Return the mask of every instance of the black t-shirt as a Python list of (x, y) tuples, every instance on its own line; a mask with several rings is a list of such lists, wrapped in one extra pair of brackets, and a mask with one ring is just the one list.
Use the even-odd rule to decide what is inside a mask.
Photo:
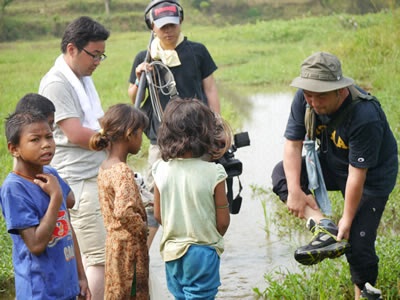
[[(346, 119), (341, 122), (334, 128), (330, 129), (327, 124), (341, 113), (345, 107), (351, 104), (352, 99), (350, 94), (337, 112), (329, 116), (317, 116), (316, 120), (317, 124), (316, 136), (320, 143), (319, 150), (320, 159), (324, 161), (331, 172), (340, 178), (347, 178), (349, 164), (357, 168), (368, 168), (367, 176), (364, 188), (364, 194), (372, 196), (387, 196), (392, 190), (395, 184), (398, 170), (397, 144), (380, 104), (376, 101), (363, 100), (355, 105)], [(302, 90), (297, 90), (292, 103), (291, 110), (285, 133), (285, 137), (290, 140), (304, 140), (306, 132), (304, 124), (304, 116), (306, 108), (306, 102)]]
[[(183, 42), (178, 45), (175, 50), (176, 50), (180, 60), (181, 65), (174, 67), (170, 67), (176, 83), (176, 87), (180, 98), (196, 98), (203, 101), (208, 104), (206, 96), (202, 86), (202, 80), (211, 75), (217, 68), (217, 67), (207, 49), (203, 44), (189, 41), (185, 38)], [(145, 132), (152, 144), (156, 144), (157, 133), (160, 123), (154, 113), (152, 113), (152, 109), (149, 97), (148, 97), (143, 104), (142, 108), (148, 115), (150, 119), (150, 123), (149, 127)], [(135, 70), (137, 66), (145, 60), (146, 51), (142, 51), (137, 54), (133, 63), (129, 81), (133, 84), (136, 79), (136, 75)], [(163, 110), (170, 99), (169, 96), (158, 92)]]

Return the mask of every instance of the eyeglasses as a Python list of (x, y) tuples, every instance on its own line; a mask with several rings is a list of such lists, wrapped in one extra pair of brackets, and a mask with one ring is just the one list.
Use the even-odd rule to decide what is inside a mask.
[(107, 57), (104, 53), (102, 54), (96, 54), (96, 55), (90, 52), (83, 48), (82, 49), (85, 53), (93, 58), (93, 60), (98, 61), (104, 61)]

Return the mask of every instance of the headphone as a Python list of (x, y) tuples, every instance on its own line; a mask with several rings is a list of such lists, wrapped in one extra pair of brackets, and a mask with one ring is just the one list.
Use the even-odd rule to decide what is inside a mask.
[(145, 10), (144, 15), (145, 22), (147, 26), (151, 31), (152, 29), (152, 23), (151, 12), (153, 7), (161, 3), (165, 3), (163, 2), (169, 3), (172, 5), (173, 5), (177, 6), (178, 10), (179, 16), (182, 22), (184, 18), (184, 14), (182, 6), (179, 4), (179, 0), (154, 0), (149, 3)]

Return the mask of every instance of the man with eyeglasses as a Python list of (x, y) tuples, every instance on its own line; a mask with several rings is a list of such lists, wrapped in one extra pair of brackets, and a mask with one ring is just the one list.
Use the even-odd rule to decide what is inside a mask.
[(100, 209), (98, 197), (97, 182), (98, 169), (105, 156), (105, 152), (89, 151), (89, 141), (92, 135), (100, 129), (98, 119), (104, 115), (101, 105), (100, 100), (93, 82), (91, 76), (102, 61), (106, 59), (105, 48), (109, 33), (102, 25), (88, 17), (82, 16), (71, 22), (66, 28), (61, 41), (62, 54), (56, 59), (54, 65), (42, 79), (39, 88), (39, 93), (51, 100), (56, 108), (54, 137), (57, 148), (52, 164), (71, 187), (75, 196), (75, 203), (70, 212), (72, 224), (76, 232), (84, 263), (92, 299), (104, 299), (104, 294), (105, 233), (105, 229)]

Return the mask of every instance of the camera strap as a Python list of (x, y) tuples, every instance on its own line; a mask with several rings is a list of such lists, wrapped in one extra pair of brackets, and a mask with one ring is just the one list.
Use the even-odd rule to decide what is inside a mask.
[(238, 182), (239, 188), (238, 193), (234, 199), (233, 196), (233, 178), (229, 176), (226, 180), (227, 186), (227, 196), (229, 204), (229, 209), (231, 214), (238, 214), (240, 210), (242, 201), (241, 192), (243, 188), (239, 176), (236, 176), (238, 180)]

